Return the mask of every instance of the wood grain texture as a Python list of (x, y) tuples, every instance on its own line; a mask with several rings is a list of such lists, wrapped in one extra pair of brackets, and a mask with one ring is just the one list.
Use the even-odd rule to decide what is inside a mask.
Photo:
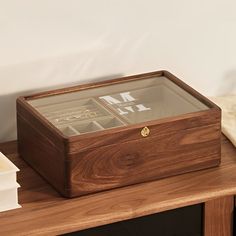
[(204, 236), (232, 236), (233, 234), (233, 225), (234, 197), (232, 196), (227, 196), (225, 197), (224, 197), (208, 201), (205, 203), (204, 224), (205, 225), (204, 230)]
[[(54, 187), (65, 197), (74, 197), (138, 183), (144, 182), (192, 171), (217, 166), (220, 162), (220, 145), (221, 113), (219, 108), (214, 104), (167, 71), (159, 71), (150, 73), (121, 78), (113, 80), (50, 91), (26, 97), (22, 97), (17, 100), (17, 121), (19, 152), (24, 160), (28, 163), (37, 171)], [(165, 118), (111, 129), (69, 137), (65, 136), (35, 109), (28, 104), (27, 100), (60, 94), (122, 83), (138, 80), (149, 78), (157, 78), (163, 75), (207, 105), (209, 109), (185, 114), (174, 117)], [(139, 134), (144, 125), (150, 129), (150, 135), (144, 138)]]
[[(22, 187), (19, 193), (19, 200), (23, 208), (7, 212), (0, 213), (0, 235), (56, 235), (80, 230), (138, 217), (199, 203), (227, 196), (236, 194), (236, 150), (228, 140), (223, 137), (222, 144), (222, 162), (221, 166), (205, 170), (193, 172), (143, 184), (139, 184), (127, 187), (104, 192), (68, 200), (62, 197), (24, 162), (17, 153), (15, 143), (2, 144), (4, 151), (8, 156), (21, 170), (18, 175), (18, 180)], [(0, 150), (2, 150), (2, 145), (0, 145)], [(9, 144), (9, 151), (7, 148)]]
[(67, 171), (65, 158), (64, 151), (65, 146), (54, 140), (54, 139), (47, 135), (47, 129), (43, 128), (38, 130), (33, 127), (32, 124), (18, 114), (17, 117), (17, 121), (18, 125), (17, 129), (18, 135), (18, 150), (24, 158), (24, 160), (28, 163), (50, 183), (56, 189), (63, 195), (67, 195), (68, 183), (67, 178)]
[(152, 138), (145, 138), (131, 143), (119, 143), (119, 139), (114, 144), (107, 146), (90, 150), (70, 156), (71, 174), (71, 195), (76, 196), (118, 187), (125, 186), (137, 183), (145, 182), (174, 175), (219, 165), (220, 161), (220, 142), (219, 138), (220, 132), (220, 128), (218, 124), (213, 125), (184, 130), (170, 135), (169, 133), (152, 137)]

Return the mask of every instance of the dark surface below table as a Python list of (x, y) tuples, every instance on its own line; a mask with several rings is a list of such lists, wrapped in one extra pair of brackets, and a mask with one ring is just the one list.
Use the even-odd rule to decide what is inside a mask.
[(66, 234), (66, 236), (146, 236), (144, 235), (151, 236), (202, 236), (203, 223), (203, 204), (199, 204), (191, 206), (168, 211), (139, 218), (120, 222), (111, 224), (82, 231), (69, 234)]

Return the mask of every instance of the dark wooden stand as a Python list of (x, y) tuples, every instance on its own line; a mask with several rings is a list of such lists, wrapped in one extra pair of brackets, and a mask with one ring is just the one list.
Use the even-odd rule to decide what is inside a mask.
[(233, 229), (233, 221), (234, 195), (236, 195), (236, 150), (230, 142), (224, 137), (222, 137), (222, 163), (220, 167), (199, 171), (151, 182), (118, 189), (68, 200), (62, 197), (36, 173), (18, 156), (16, 142), (5, 143), (0, 145), (0, 150), (10, 158), (21, 170), (18, 176), (18, 181), (22, 187), (19, 192), (19, 201), (23, 208), (11, 211), (0, 213), (0, 235), (55, 235), (72, 232), (134, 218), (201, 203), (204, 203), (204, 236), (231, 236)]

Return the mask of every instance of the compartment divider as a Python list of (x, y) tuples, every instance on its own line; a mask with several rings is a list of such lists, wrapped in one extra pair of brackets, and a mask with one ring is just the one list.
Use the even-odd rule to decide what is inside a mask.
[(116, 118), (121, 121), (122, 121), (122, 122), (126, 127), (129, 123), (128, 120), (127, 120), (121, 116), (111, 108), (104, 102), (98, 99), (100, 98), (97, 97), (93, 97), (93, 98), (99, 105), (103, 107), (103, 109), (107, 110), (111, 115), (112, 116), (115, 118)]
[(75, 135), (79, 135), (81, 133), (75, 129), (70, 125), (65, 125), (67, 126), (61, 126), (57, 127), (60, 131), (66, 135), (71, 136)]
[(68, 129), (69, 128), (74, 132), (77, 134), (79, 134), (81, 133), (72, 126), (73, 125), (68, 125)]
[(102, 130), (106, 129), (99, 123), (97, 121), (93, 121), (94, 124), (98, 126), (98, 127)]

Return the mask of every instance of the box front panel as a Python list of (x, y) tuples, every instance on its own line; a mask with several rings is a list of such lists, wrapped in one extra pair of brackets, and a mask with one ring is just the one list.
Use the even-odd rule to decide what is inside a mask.
[(76, 196), (137, 183), (144, 182), (161, 178), (178, 174), (206, 168), (219, 165), (220, 161), (220, 123), (207, 126), (189, 129), (171, 133), (167, 133), (159, 136), (145, 138), (134, 141), (119, 144), (119, 140), (109, 146), (93, 149), (80, 153), (70, 155), (71, 161), (71, 174), (70, 179), (72, 191), (71, 195)]

